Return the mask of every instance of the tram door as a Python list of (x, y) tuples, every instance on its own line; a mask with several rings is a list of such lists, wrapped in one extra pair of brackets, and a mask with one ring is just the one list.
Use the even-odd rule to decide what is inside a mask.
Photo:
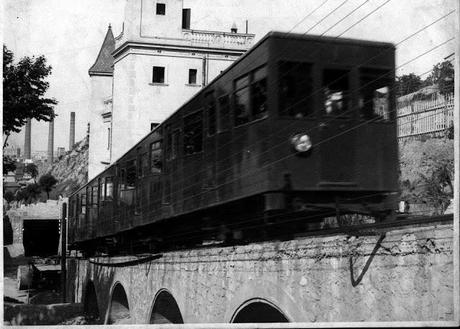
[(332, 68), (325, 68), (322, 73), (322, 116), (319, 124), (320, 134), (321, 170), (321, 180), (320, 184), (329, 185), (345, 185), (354, 184), (355, 178), (355, 168), (354, 164), (356, 137), (356, 129), (354, 129), (354, 112), (351, 94), (351, 70)]

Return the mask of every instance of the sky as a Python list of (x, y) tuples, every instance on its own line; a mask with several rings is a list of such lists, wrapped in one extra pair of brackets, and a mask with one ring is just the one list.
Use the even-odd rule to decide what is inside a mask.
[[(238, 32), (244, 32), (247, 19), (250, 33), (255, 33), (255, 42), (272, 30), (296, 33), (321, 34), (334, 37), (344, 33), (342, 37), (391, 42), (397, 45), (396, 57), (397, 75), (412, 73), (420, 74), (429, 70), (436, 64), (454, 52), (454, 41), (450, 41), (430, 52), (422, 54), (454, 37), (456, 12), (448, 14), (455, 9), (455, 0), (276, 0), (184, 0), (184, 8), (191, 8), (191, 29), (219, 31), (229, 31), (234, 22), (238, 28)], [(14, 53), (16, 61), (23, 56), (44, 55), (53, 69), (52, 74), (48, 79), (50, 86), (46, 96), (56, 98), (59, 103), (54, 109), (58, 116), (55, 120), (55, 148), (62, 147), (68, 149), (70, 112), (76, 112), (76, 142), (85, 137), (89, 115), (90, 81), (88, 70), (95, 60), (110, 23), (115, 36), (119, 34), (123, 23), (125, 0), (3, 0), (3, 42)], [(48, 123), (32, 121), (32, 151), (47, 151)], [(24, 136), (22, 132), (10, 137), (10, 145), (24, 148)], [(425, 27), (428, 27), (406, 41), (400, 41)], [(447, 14), (449, 15), (431, 26), (427, 26)], [(375, 10), (369, 17), (364, 17)]]

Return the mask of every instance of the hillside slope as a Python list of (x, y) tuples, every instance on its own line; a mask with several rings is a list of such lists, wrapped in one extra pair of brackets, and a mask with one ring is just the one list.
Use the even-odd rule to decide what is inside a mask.
[(64, 197), (68, 197), (73, 192), (81, 186), (87, 183), (88, 179), (88, 139), (87, 137), (74, 145), (73, 149), (62, 156), (42, 173), (51, 173), (59, 182), (50, 194), (50, 199), (56, 199), (60, 194)]

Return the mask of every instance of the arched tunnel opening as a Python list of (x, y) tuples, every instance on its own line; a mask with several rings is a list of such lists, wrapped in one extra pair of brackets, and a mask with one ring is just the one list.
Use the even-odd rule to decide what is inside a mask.
[(184, 323), (183, 319), (178, 306), (174, 298), (169, 292), (165, 291), (161, 291), (157, 296), (154, 303), (151, 314), (149, 324), (165, 324), (169, 323), (176, 324), (180, 324)]
[(84, 312), (90, 323), (95, 324), (100, 324), (101, 320), (98, 305), (97, 297), (95, 288), (93, 282), (89, 281), (87, 285), (86, 290), (86, 292), (84, 300)]
[(258, 300), (250, 303), (239, 309), (233, 318), (232, 323), (280, 323), (289, 322), (286, 316), (278, 309), (273, 305), (266, 301), (262, 301)]
[(118, 283), (115, 287), (113, 291), (108, 320), (106, 324), (130, 324), (130, 311), (127, 296), (125, 291), (122, 285)]

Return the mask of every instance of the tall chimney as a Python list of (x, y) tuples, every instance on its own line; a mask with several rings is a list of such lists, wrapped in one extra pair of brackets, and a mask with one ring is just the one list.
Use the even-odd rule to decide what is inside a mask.
[(71, 112), (70, 115), (70, 126), (69, 145), (69, 151), (71, 151), (75, 143), (75, 112)]
[(27, 159), (31, 159), (31, 119), (29, 118), (26, 123), (25, 128), (25, 133), (24, 152), (24, 158)]
[(49, 127), (48, 146), (48, 163), (51, 164), (53, 163), (54, 157), (54, 152), (53, 154), (54, 146), (54, 119), (52, 119), (49, 123)]

